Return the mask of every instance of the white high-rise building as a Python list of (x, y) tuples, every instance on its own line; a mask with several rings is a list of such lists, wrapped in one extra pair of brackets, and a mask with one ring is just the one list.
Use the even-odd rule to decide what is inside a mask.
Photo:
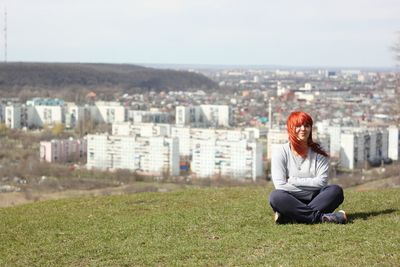
[(399, 132), (399, 128), (395, 126), (392, 126), (388, 128), (388, 157), (392, 159), (393, 160), (399, 160), (400, 142), (399, 143), (400, 137)]
[(34, 106), (32, 107), (28, 106), (28, 126), (31, 127), (37, 127), (41, 128), (45, 125), (53, 125), (57, 123), (62, 123), (63, 121), (63, 107), (61, 106), (52, 106), (46, 105), (48, 106)]
[(250, 142), (244, 139), (239, 141), (218, 141), (215, 139), (203, 140), (195, 139), (193, 142), (193, 149), (192, 172), (198, 177), (206, 177), (225, 176), (240, 179), (251, 179), (254, 181), (259, 177), (263, 177), (262, 145), (255, 142)]
[(27, 118), (27, 127), (41, 128), (45, 125), (53, 125), (57, 123), (64, 123), (64, 101), (59, 99), (43, 98), (35, 98), (26, 102)]
[(138, 168), (135, 164), (135, 137), (111, 136), (104, 134), (98, 135), (87, 135), (87, 168), (92, 169), (92, 168), (105, 169), (126, 169), (135, 170)]
[(171, 137), (171, 125), (169, 124), (140, 123), (123, 122), (112, 123), (112, 135), (125, 135), (134, 136), (136, 135), (144, 137), (151, 137), (160, 136)]
[(332, 156), (330, 153), (330, 135), (328, 134), (322, 134), (314, 132), (313, 133), (313, 140), (314, 140), (318, 143), (319, 143), (322, 149), (331, 156)]
[(148, 138), (138, 138), (139, 148), (145, 152), (141, 154), (141, 167), (144, 172), (159, 174), (165, 173), (173, 176), (177, 176), (180, 174), (179, 163), (179, 142), (177, 138), (153, 137)]
[(370, 129), (368, 130), (369, 134), (369, 151), (367, 159), (379, 159), (386, 158), (388, 154), (388, 131), (385, 129)]
[(66, 103), (65, 108), (65, 124), (66, 128), (73, 128), (77, 126), (80, 121), (85, 121), (89, 119), (90, 117), (90, 108), (87, 106), (79, 106), (74, 103), (68, 102), (70, 103)]
[(0, 103), (0, 123), (4, 123), (5, 121), (5, 114), (6, 104), (5, 104), (1, 102)]
[(27, 101), (27, 105), (22, 105), (17, 103), (10, 105), (6, 107), (6, 125), (10, 128), (16, 128), (27, 127), (40, 128), (46, 125), (52, 126), (56, 123), (63, 123), (63, 117), (64, 113), (63, 106), (63, 101), (56, 99), (46, 99), (37, 98)]
[(286, 127), (285, 129), (273, 129), (268, 132), (267, 137), (267, 159), (271, 159), (273, 151), (275, 147), (275, 145), (287, 143), (288, 141), (288, 135)]
[(253, 128), (226, 130), (228, 129), (213, 129), (201, 128), (179, 127), (171, 127), (171, 136), (179, 138), (180, 146), (180, 156), (188, 156), (192, 155), (193, 144), (193, 140), (212, 140), (214, 139), (220, 141), (235, 141), (246, 140), (253, 141), (259, 137), (260, 133), (257, 129)]
[(118, 102), (110, 102), (98, 101), (93, 105), (78, 106), (74, 103), (67, 103), (65, 106), (65, 124), (67, 128), (72, 128), (78, 125), (79, 121), (83, 121), (90, 120), (94, 122), (103, 123), (111, 123), (126, 122), (126, 109)]
[[(340, 158), (340, 163), (343, 167), (352, 169), (353, 168), (365, 166), (365, 161), (369, 160), (372, 161), (386, 158), (388, 157), (392, 159), (398, 158), (399, 144), (398, 128), (395, 126), (391, 126), (387, 128), (348, 127), (344, 127), (337, 125), (334, 126), (330, 125), (331, 121), (327, 120), (317, 123), (318, 131), (318, 136), (329, 134), (330, 139), (329, 144), (330, 149), (329, 153), (331, 157), (336, 157)], [(342, 135), (346, 133), (345, 140), (342, 140)], [(352, 152), (354, 155), (350, 156)]]
[(5, 111), (5, 123), (7, 127), (13, 129), (17, 129), (21, 128), (21, 116), (23, 112), (23, 107), (19, 104), (13, 104), (15, 105), (6, 106)]
[(338, 158), (340, 154), (341, 147), (340, 143), (341, 137), (341, 131), (342, 131), (340, 126), (331, 126), (329, 127), (328, 128), (328, 133), (330, 136), (330, 143), (329, 150), (330, 156)]
[[(106, 151), (102, 151), (92, 154), (91, 141), (92, 136), (88, 136), (88, 167), (111, 168), (115, 168), (122, 159), (118, 157), (122, 152), (118, 150), (123, 148), (125, 152), (130, 151), (129, 153), (134, 155), (133, 163), (129, 163), (129, 169), (139, 171), (143, 171), (149, 173), (154, 169), (159, 170), (161, 165), (165, 166), (165, 163), (167, 157), (165, 153), (170, 154), (170, 161), (176, 163), (168, 168), (174, 174), (179, 174), (179, 160), (181, 156), (186, 158), (182, 161), (192, 160), (191, 169), (198, 177), (226, 176), (244, 179), (254, 179), (263, 176), (262, 145), (254, 141), (261, 134), (257, 129), (249, 128), (236, 130), (196, 128), (184, 127), (172, 127), (166, 124), (159, 124), (143, 123), (139, 124), (127, 123), (113, 123), (112, 131), (113, 135), (106, 138), (111, 139), (113, 144), (121, 143), (122, 141), (115, 141), (119, 138), (135, 138), (134, 148), (130, 149), (128, 144), (116, 146), (117, 145), (108, 145), (114, 150), (113, 155)], [(224, 159), (220, 158), (214, 152), (217, 151), (223, 151)], [(101, 158), (95, 158), (96, 153), (100, 155), (104, 152), (106, 156), (98, 156)], [(202, 144), (201, 151), (197, 149), (197, 144)], [(169, 152), (172, 148), (164, 149), (167, 147), (174, 147), (173, 153)], [(103, 144), (110, 141), (103, 140)], [(164, 152), (165, 156), (160, 157)], [(165, 144), (170, 142), (170, 146)], [(164, 166), (162, 171), (166, 171)], [(103, 135), (101, 138), (106, 139)]]
[(102, 135), (88, 135), (87, 168), (110, 169), (127, 169), (140, 172), (145, 174), (158, 175), (168, 174), (174, 176), (179, 175), (179, 143), (176, 138), (156, 137), (122, 136)]
[(193, 129), (189, 127), (172, 127), (171, 130), (171, 137), (175, 137), (179, 139), (179, 152), (181, 156), (191, 156), (192, 154), (192, 135)]
[(388, 131), (384, 130), (376, 129), (367, 129), (355, 128), (350, 131), (342, 132), (341, 135), (340, 144), (341, 148), (340, 153), (340, 165), (341, 167), (350, 169), (359, 168), (364, 166), (368, 160), (379, 160), (388, 156)]
[(359, 164), (359, 161), (364, 159), (364, 136), (357, 135), (353, 133), (341, 133), (341, 139), (340, 162), (340, 166), (344, 168), (353, 169)]
[(177, 106), (176, 109), (176, 114), (175, 118), (176, 122), (176, 125), (181, 126), (186, 126), (191, 124), (191, 123), (195, 124), (198, 120), (198, 115), (196, 118), (196, 115), (200, 113), (200, 111), (196, 111), (200, 108), (198, 106), (194, 107)]
[(176, 126), (183, 126), (204, 127), (230, 127), (232, 124), (232, 115), (231, 108), (227, 105), (202, 105), (198, 106), (191, 106), (187, 107), (183, 106), (176, 106)]
[(124, 107), (118, 102), (111, 102), (97, 101), (94, 106), (90, 106), (91, 112), (91, 118), (95, 121), (102, 123), (107, 123), (122, 122), (126, 121), (126, 116), (125, 107)]
[(139, 110), (128, 110), (127, 113), (127, 120), (132, 122), (136, 124), (139, 123), (169, 123), (170, 119), (170, 117), (169, 113), (158, 111), (160, 110), (154, 109), (149, 111)]
[(85, 116), (89, 118), (89, 111), (85, 112), (85, 108), (78, 106), (73, 103), (69, 103), (65, 104), (63, 100), (46, 98), (35, 98), (26, 102), (26, 105), (22, 105), (17, 103), (7, 106), (8, 112), (5, 117), (8, 117), (8, 124), (10, 128), (19, 128), (23, 127), (36, 128), (43, 128), (45, 125), (52, 126), (57, 123), (64, 123), (67, 128), (73, 128), (79, 120), (83, 120)]

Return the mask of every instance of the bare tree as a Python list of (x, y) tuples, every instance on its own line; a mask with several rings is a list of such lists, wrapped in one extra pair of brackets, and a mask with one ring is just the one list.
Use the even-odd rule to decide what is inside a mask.
[[(396, 66), (400, 66), (400, 31), (397, 31), (397, 41), (391, 46), (391, 50), (392, 50), (394, 54), (394, 58), (396, 63)], [(396, 79), (396, 89), (397, 93), (400, 93), (400, 74), (398, 71), (395, 75)], [(396, 98), (399, 100), (399, 97)]]
[(395, 60), (398, 66), (399, 64), (400, 66), (400, 31), (397, 32), (398, 37), (396, 42), (391, 46), (391, 50), (393, 51)]

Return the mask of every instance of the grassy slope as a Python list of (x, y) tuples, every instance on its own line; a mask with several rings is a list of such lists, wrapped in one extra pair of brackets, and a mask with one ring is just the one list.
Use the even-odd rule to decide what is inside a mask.
[(272, 188), (250, 187), (235, 188), (193, 189), (170, 193), (145, 193), (121, 196), (71, 199), (51, 201), (0, 209), (0, 265), (33, 266), (52, 266), (56, 265), (81, 266), (184, 265), (217, 265), (330, 266), (345, 265), (366, 266), (377, 265), (400, 266), (399, 248), (400, 240), (400, 189), (362, 192), (347, 190), (344, 207), (350, 215), (351, 223), (344, 225), (321, 224), (317, 225), (274, 225), (272, 221), (272, 212), (266, 202), (266, 198)]

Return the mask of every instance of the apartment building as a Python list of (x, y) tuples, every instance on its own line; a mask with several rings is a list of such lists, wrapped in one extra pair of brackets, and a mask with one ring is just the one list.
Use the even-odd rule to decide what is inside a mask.
[(318, 131), (318, 136), (324, 136), (329, 135), (330, 156), (339, 158), (341, 166), (351, 169), (364, 166), (367, 160), (376, 160), (384, 158), (389, 158), (393, 160), (398, 160), (399, 156), (399, 131), (397, 126), (393, 125), (386, 128), (356, 127), (349, 127), (337, 125), (331, 125), (330, 119), (317, 123)]
[[(179, 157), (186, 157), (191, 159), (192, 172), (198, 177), (208, 177), (217, 175), (230, 176), (238, 178), (243, 178), (254, 179), (263, 175), (262, 160), (262, 146), (254, 141), (260, 134), (259, 129), (251, 128), (232, 130), (183, 127), (171, 127), (167, 124), (160, 124), (144, 123), (140, 124), (126, 123), (113, 123), (112, 131), (113, 136), (118, 135), (123, 138), (136, 137), (136, 143), (143, 143), (139, 154), (146, 154), (153, 150), (152, 155), (146, 158), (141, 156), (141, 163), (139, 167), (136, 163), (136, 169), (148, 170), (151, 165), (160, 166), (160, 160), (156, 160), (162, 150), (160, 149), (161, 145), (154, 144), (150, 147), (151, 141), (146, 140), (155, 140), (156, 136), (160, 140), (174, 140), (177, 153), (177, 160), (179, 164)], [(204, 147), (212, 146), (223, 152), (225, 160), (221, 160), (207, 149), (199, 151), (195, 145), (200, 143)], [(88, 167), (89, 163), (90, 151), (89, 150), (88, 161)], [(212, 164), (206, 165), (211, 160)], [(157, 170), (161, 167), (155, 167)]]
[(158, 137), (122, 136), (118, 136), (102, 134), (103, 135), (88, 135), (87, 139), (88, 141), (87, 168), (91, 169), (93, 168), (114, 170), (115, 169), (127, 169), (153, 175), (161, 175), (165, 173), (174, 176), (179, 175), (179, 143), (176, 138)]
[(74, 103), (67, 103), (65, 106), (65, 124), (66, 128), (73, 128), (78, 125), (79, 121), (83, 121), (90, 120), (94, 122), (104, 123), (126, 122), (126, 109), (118, 102), (113, 102), (97, 101), (93, 105), (89, 105), (79, 106)]
[(14, 103), (5, 107), (5, 122), (8, 128), (20, 128), (24, 127), (35, 128), (41, 128), (45, 125), (53, 125), (57, 123), (64, 123), (64, 102), (58, 99), (42, 98), (36, 98), (27, 101), (25, 105), (18, 103)]
[(388, 128), (388, 157), (392, 159), (393, 160), (399, 160), (400, 144), (400, 139), (399, 128), (395, 126), (392, 126)]
[(176, 106), (176, 125), (179, 126), (205, 127), (228, 127), (232, 126), (232, 112), (230, 106), (226, 105), (201, 105), (197, 106)]
[(341, 167), (351, 169), (364, 167), (368, 160), (380, 159), (388, 157), (388, 131), (384, 129), (365, 129), (359, 128), (345, 131), (341, 133), (340, 146), (341, 146), (340, 155), (340, 163), (339, 163)]
[(173, 137), (178, 138), (179, 142), (179, 150), (180, 156), (191, 156), (192, 154), (192, 135), (193, 129), (189, 127), (171, 127), (171, 137)]
[(21, 128), (23, 119), (23, 115), (25, 111), (24, 107), (20, 104), (13, 104), (15, 105), (10, 105), (5, 107), (5, 123), (7, 127), (13, 129), (17, 129)]
[(70, 103), (66, 103), (65, 108), (65, 127), (70, 129), (74, 128), (78, 125), (80, 121), (84, 121), (89, 119), (91, 117), (90, 114), (90, 108), (87, 106), (79, 106), (74, 103), (68, 102)]
[(370, 140), (369, 141), (369, 152), (367, 155), (369, 160), (370, 159), (376, 159), (387, 158), (388, 156), (388, 133), (387, 129), (369, 129)]
[(59, 99), (43, 98), (35, 98), (26, 102), (27, 122), (27, 127), (40, 128), (46, 125), (53, 125), (57, 123), (64, 123), (64, 101)]
[(1, 102), (0, 100), (0, 123), (5, 123), (5, 114), (6, 104)]
[(117, 122), (112, 124), (112, 135), (123, 135), (134, 136), (136, 135), (144, 137), (166, 136), (167, 137), (171, 136), (171, 128), (172, 128), (170, 124), (165, 124), (143, 123), (121, 122)]
[(188, 156), (192, 155), (193, 151), (193, 144), (194, 140), (208, 140), (229, 141), (233, 141), (248, 140), (253, 141), (260, 136), (259, 130), (255, 128), (237, 129), (221, 129), (205, 128), (201, 128), (181, 127), (177, 126), (171, 128), (171, 137), (178, 137), (180, 144), (180, 156)]
[(6, 124), (11, 128), (19, 128), (23, 127), (36, 128), (41, 128), (45, 125), (51, 126), (57, 123), (64, 123), (67, 129), (76, 127), (80, 120), (93, 120), (94, 122), (105, 123), (123, 122), (126, 121), (126, 113), (125, 108), (119, 102), (105, 102), (99, 101), (92, 105), (79, 106), (73, 103), (66, 103), (62, 100), (58, 99), (42, 98), (35, 98), (26, 102), (26, 105), (17, 104), (13, 104), (6, 107), (5, 118)]
[(125, 107), (124, 107), (118, 102), (110, 102), (98, 101), (92, 106), (88, 106), (90, 109), (91, 119), (92, 119), (97, 122), (103, 123), (107, 123), (122, 122), (126, 121), (126, 112)]
[(86, 139), (65, 139), (61, 140), (57, 140), (45, 141), (40, 142), (40, 161), (65, 163), (70, 162), (78, 162), (86, 159), (87, 153), (87, 143)]
[(341, 145), (340, 146), (341, 134), (342, 130), (340, 126), (330, 126), (329, 128), (328, 126), (328, 130), (327, 134), (330, 136), (329, 151), (331, 157), (336, 157), (337, 159), (340, 155)]
[(193, 157), (191, 165), (193, 173), (198, 177), (210, 177), (223, 176), (232, 177), (238, 179), (250, 179), (254, 181), (258, 178), (263, 176), (262, 145), (256, 142), (250, 142), (244, 139), (239, 141), (234, 141), (211, 139), (207, 140), (193, 139)]
[(340, 142), (341, 146), (340, 155), (340, 166), (344, 168), (353, 169), (360, 166), (364, 163), (364, 154), (365, 150), (364, 146), (364, 142), (367, 137), (365, 134), (346, 133), (342, 133)]
[(272, 129), (268, 131), (267, 138), (267, 155), (266, 155), (268, 160), (271, 160), (273, 151), (275, 149), (276, 145), (283, 144), (288, 142), (288, 136), (287, 129), (285, 128), (277, 129), (279, 128), (275, 129)]
[(170, 117), (169, 113), (159, 111), (158, 109), (153, 109), (149, 111), (139, 110), (128, 110), (127, 113), (127, 120), (136, 124), (137, 123), (169, 123), (170, 121)]
[(27, 116), (28, 120), (27, 125), (29, 127), (37, 128), (41, 128), (47, 125), (51, 126), (57, 123), (63, 123), (63, 107), (61, 106), (34, 106), (36, 107), (27, 106), (27, 110), (28, 114)]

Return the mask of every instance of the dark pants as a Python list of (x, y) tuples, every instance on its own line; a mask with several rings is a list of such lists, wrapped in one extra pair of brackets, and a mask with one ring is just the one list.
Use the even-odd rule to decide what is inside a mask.
[(317, 223), (321, 221), (322, 214), (332, 212), (344, 201), (343, 189), (337, 185), (329, 185), (324, 187), (312, 197), (312, 199), (308, 201), (298, 199), (288, 192), (283, 190), (274, 190), (270, 195), (269, 201), (273, 210), (279, 212), (282, 217), (283, 222), (287, 222), (289, 221), (301, 223)]

